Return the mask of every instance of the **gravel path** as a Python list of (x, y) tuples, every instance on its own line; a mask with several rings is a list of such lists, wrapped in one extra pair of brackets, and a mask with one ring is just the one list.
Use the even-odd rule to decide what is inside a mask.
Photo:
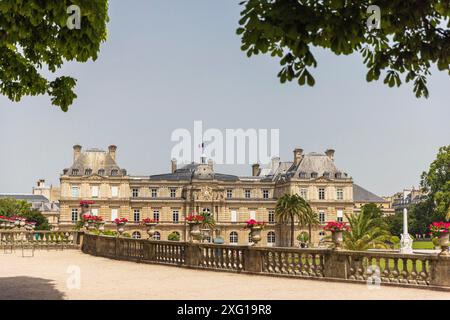
[[(172, 299), (218, 299), (222, 300), (235, 299), (373, 299), (450, 299), (450, 292), (443, 292), (427, 290), (398, 288), (382, 286), (378, 289), (370, 289), (365, 285), (337, 283), (321, 281), (280, 278), (195, 270), (157, 265), (139, 264), (131, 262), (118, 261), (86, 255), (76, 250), (54, 251), (36, 251), (33, 258), (23, 258), (19, 250), (12, 254), (4, 254), (2, 249), (0, 253), (0, 299)], [(78, 272), (80, 274), (79, 289), (77, 279)]]

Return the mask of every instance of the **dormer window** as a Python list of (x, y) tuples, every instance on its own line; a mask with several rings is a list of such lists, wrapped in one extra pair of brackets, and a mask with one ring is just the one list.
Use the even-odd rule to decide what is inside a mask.
[(118, 170), (117, 169), (113, 169), (112, 171), (111, 169), (111, 176), (118, 176)]
[(78, 169), (72, 169), (72, 175), (78, 175), (79, 171)]
[(87, 176), (92, 174), (92, 169), (85, 169), (85, 175)]
[(313, 178), (313, 179), (318, 177), (318, 173), (314, 172), (311, 173), (311, 178)]
[(335, 175), (335, 178), (340, 179), (341, 179), (342, 175), (342, 173), (341, 172), (337, 172)]
[(307, 176), (306, 172), (300, 172), (299, 177), (301, 179), (306, 179)]
[(330, 177), (330, 173), (328, 172), (324, 172), (323, 175), (323, 177), (328, 178)]
[(103, 169), (99, 169), (98, 171), (98, 175), (103, 176), (105, 175), (105, 170)]

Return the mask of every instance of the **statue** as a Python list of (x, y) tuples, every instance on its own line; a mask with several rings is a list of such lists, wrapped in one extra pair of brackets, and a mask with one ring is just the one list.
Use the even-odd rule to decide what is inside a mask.
[(407, 223), (408, 216), (407, 218), (408, 210), (404, 207), (403, 214), (403, 234), (401, 235), (400, 248), (400, 253), (407, 254), (411, 254), (413, 253), (412, 246), (413, 242), (413, 238), (409, 235), (408, 230), (408, 221)]

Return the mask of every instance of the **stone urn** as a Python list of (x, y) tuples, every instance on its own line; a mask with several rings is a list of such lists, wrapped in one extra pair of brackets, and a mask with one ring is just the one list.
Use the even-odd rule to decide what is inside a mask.
[(449, 233), (441, 233), (438, 238), (438, 242), (441, 248), (440, 256), (441, 255), (450, 255), (449, 248), (450, 243), (449, 238)]
[(201, 229), (202, 240), (205, 240), (211, 237), (211, 230), (206, 228), (205, 229)]
[(202, 237), (201, 236), (200, 224), (197, 222), (188, 222), (190, 229), (191, 241), (197, 240)]
[(343, 231), (335, 231), (333, 232), (332, 233), (332, 240), (335, 245), (335, 249), (340, 250), (342, 249), (343, 239)]
[(104, 222), (100, 222), (98, 225), (98, 230), (100, 231), (104, 231), (105, 229), (105, 223)]
[(124, 233), (125, 229), (125, 223), (118, 223), (117, 226), (117, 232), (118, 232), (120, 236)]
[(261, 231), (262, 231), (262, 227), (260, 226), (255, 226), (250, 228), (250, 237), (253, 243), (253, 246), (255, 246), (262, 240)]
[(153, 240), (153, 236), (154, 236), (156, 232), (155, 228), (157, 224), (158, 223), (145, 223), (145, 225), (147, 229), (146, 231), (149, 236), (149, 240)]

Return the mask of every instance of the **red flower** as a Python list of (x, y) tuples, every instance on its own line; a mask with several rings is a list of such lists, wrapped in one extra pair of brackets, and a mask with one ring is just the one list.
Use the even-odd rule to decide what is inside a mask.
[(141, 221), (145, 224), (151, 223), (155, 223), (155, 220), (150, 218), (146, 218)]
[(128, 222), (128, 219), (124, 218), (116, 218), (114, 221), (114, 223), (118, 224), (116, 225), (123, 224), (124, 224)]
[(262, 227), (264, 227), (266, 223), (263, 221), (256, 221), (255, 219), (251, 219), (246, 222), (246, 227), (245, 227), (246, 229), (259, 226)]
[(351, 229), (345, 224), (347, 223), (343, 222), (329, 221), (326, 226), (325, 226), (322, 228), (326, 231), (336, 232), (341, 231), (348, 231)]

